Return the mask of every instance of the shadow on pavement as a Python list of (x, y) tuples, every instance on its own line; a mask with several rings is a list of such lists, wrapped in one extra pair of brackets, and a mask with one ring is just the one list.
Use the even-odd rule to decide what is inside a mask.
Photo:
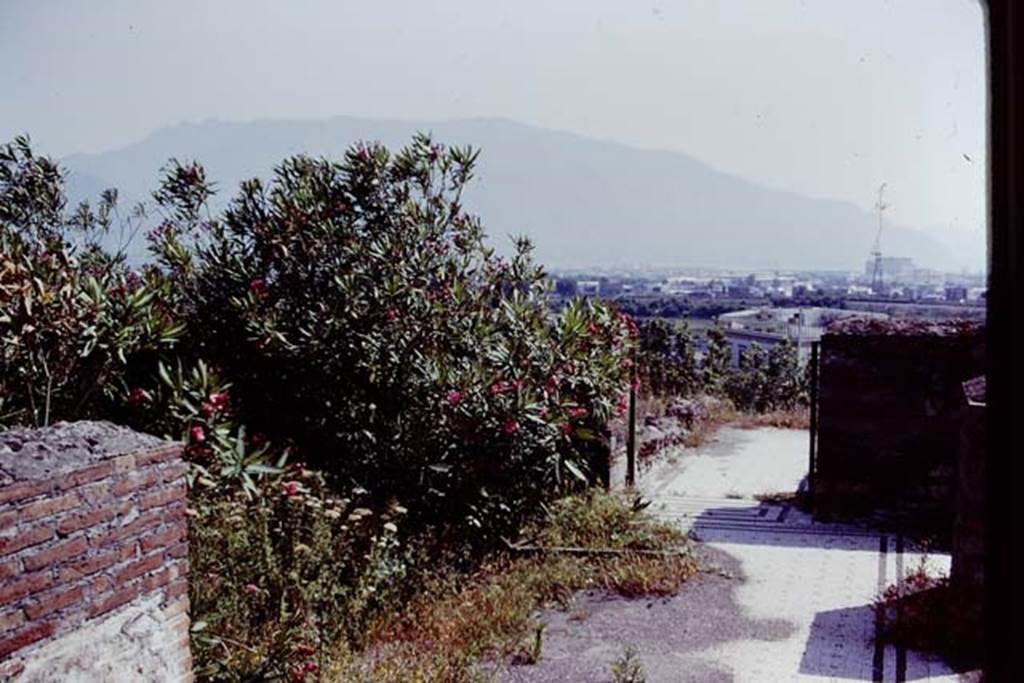
[[(869, 605), (818, 612), (814, 617), (799, 668), (801, 674), (827, 677), (833, 679), (860, 680), (882, 680), (881, 675), (875, 676), (877, 666), (880, 673), (885, 661), (877, 656), (874, 640), (874, 612)], [(855, 640), (850, 638), (851, 632), (861, 633), (862, 638)]]

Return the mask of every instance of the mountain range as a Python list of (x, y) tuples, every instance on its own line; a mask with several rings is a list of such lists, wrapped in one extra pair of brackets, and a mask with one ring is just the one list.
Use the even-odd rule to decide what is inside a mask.
[[(774, 189), (716, 169), (682, 153), (643, 149), (500, 119), (471, 119), (437, 122), (338, 117), (321, 120), (206, 121), (166, 127), (131, 145), (104, 153), (72, 155), (60, 160), (68, 171), (68, 188), (71, 199), (95, 198), (106, 187), (117, 187), (126, 206), (148, 198), (157, 185), (160, 169), (170, 158), (199, 160), (220, 189), (217, 201), (222, 207), (247, 177), (269, 178), (277, 162), (298, 153), (340, 158), (349, 145), (359, 140), (379, 141), (394, 149), (404, 145), (416, 131), (430, 132), (438, 143), (472, 146), (481, 150), (477, 171), (464, 197), (466, 206), (481, 217), (490, 241), (500, 253), (509, 251), (509, 235), (527, 234), (535, 244), (537, 259), (550, 267), (675, 266), (763, 269), (862, 269), (877, 230), (877, 216), (852, 204)], [(953, 250), (924, 231), (888, 224), (882, 237), (885, 255), (912, 257), (921, 266), (950, 270), (962, 267)], [(144, 240), (138, 239), (129, 251), (137, 259), (145, 250)]]

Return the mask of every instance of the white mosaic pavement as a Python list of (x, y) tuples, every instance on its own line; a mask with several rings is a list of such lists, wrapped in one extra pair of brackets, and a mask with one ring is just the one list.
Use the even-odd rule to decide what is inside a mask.
[[(676, 522), (705, 543), (738, 559), (744, 579), (736, 590), (736, 601), (750, 619), (782, 619), (796, 626), (790, 636), (774, 640), (736, 640), (711, 644), (701, 655), (729, 670), (736, 681), (766, 682), (800, 680), (839, 681), (963, 681), (942, 662), (918, 653), (878, 646), (874, 641), (875, 621), (870, 605), (880, 589), (916, 566), (921, 558), (897, 536), (839, 525), (814, 522), (808, 515), (785, 505), (762, 504), (753, 497), (758, 494), (796, 490), (807, 470), (807, 435), (806, 431), (769, 429), (745, 430), (725, 428), (706, 446), (653, 469), (638, 481), (639, 489), (654, 502), (649, 511)], [(932, 554), (927, 557), (931, 569), (949, 572), (949, 556)]]

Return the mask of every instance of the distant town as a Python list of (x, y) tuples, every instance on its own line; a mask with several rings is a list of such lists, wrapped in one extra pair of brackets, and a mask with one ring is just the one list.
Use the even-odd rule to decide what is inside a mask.
[[(965, 305), (984, 308), (986, 296), (985, 275), (981, 273), (946, 273), (917, 266), (911, 257), (884, 257), (879, 265), (873, 258), (866, 261), (863, 271), (805, 271), (777, 270), (743, 271), (701, 268), (680, 268), (556, 269), (551, 272), (557, 296), (597, 295), (607, 298), (656, 295), (682, 297), (691, 300), (758, 299), (819, 299), (885, 301)], [(874, 271), (880, 265), (880, 278)]]
[(574, 296), (592, 296), (614, 301), (619, 309), (639, 319), (662, 318), (684, 323), (693, 334), (699, 360), (708, 351), (707, 331), (713, 327), (722, 331), (731, 348), (731, 364), (737, 366), (744, 352), (755, 343), (765, 349), (787, 342), (794, 346), (801, 366), (809, 360), (812, 344), (819, 340), (829, 322), (847, 318), (984, 319), (986, 308), (985, 276), (981, 273), (945, 273), (916, 266), (912, 258), (888, 257), (867, 260), (863, 272), (831, 271), (747, 271), (681, 268), (559, 270), (552, 272), (555, 308)]

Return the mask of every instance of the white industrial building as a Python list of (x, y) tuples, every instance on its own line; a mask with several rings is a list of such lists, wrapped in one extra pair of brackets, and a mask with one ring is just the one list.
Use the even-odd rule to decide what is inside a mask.
[(803, 365), (810, 357), (812, 343), (820, 340), (825, 327), (833, 321), (853, 317), (888, 319), (888, 315), (881, 313), (817, 307), (800, 308), (767, 308), (751, 309), (722, 314), (717, 317), (718, 326), (722, 329), (730, 346), (732, 367), (738, 367), (741, 354), (755, 342), (767, 351), (779, 344), (789, 341), (795, 347), (799, 363)]

